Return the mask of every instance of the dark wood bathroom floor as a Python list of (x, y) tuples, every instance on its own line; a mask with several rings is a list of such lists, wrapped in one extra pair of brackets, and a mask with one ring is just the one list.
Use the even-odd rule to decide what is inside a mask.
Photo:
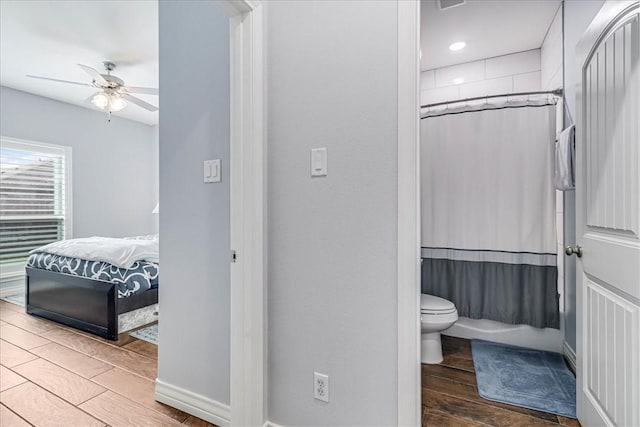
[(482, 426), (510, 427), (521, 426), (559, 426), (576, 427), (581, 425), (577, 420), (542, 412), (486, 400), (479, 396), (472, 358), (470, 340), (442, 336), (444, 362), (439, 365), (422, 365), (422, 377), (423, 427), (453, 427)]

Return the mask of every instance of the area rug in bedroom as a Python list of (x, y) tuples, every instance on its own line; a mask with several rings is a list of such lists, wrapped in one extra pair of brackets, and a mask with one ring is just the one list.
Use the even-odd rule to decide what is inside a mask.
[(576, 383), (575, 378), (566, 365), (562, 355), (558, 353), (536, 350), (474, 339), (471, 341), (473, 361), (475, 369), (479, 395), (485, 399), (541, 411), (572, 418), (576, 418)]
[(151, 325), (143, 328), (142, 328), (130, 333), (129, 335), (135, 338), (149, 342), (153, 344), (158, 345), (158, 325), (159, 324), (155, 323)]
[(24, 307), (25, 305), (25, 296), (22, 292), (21, 294), (10, 295), (0, 298), (0, 299), (10, 303)]

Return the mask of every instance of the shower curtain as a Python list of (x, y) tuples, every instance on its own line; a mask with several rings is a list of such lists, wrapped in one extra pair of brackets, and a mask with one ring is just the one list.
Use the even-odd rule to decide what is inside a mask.
[(559, 328), (559, 296), (557, 292), (555, 205), (555, 192), (553, 184), (553, 157), (555, 126), (555, 106), (546, 101), (539, 101), (447, 110), (424, 115), (421, 121), (422, 255), (422, 292), (442, 297), (454, 302), (460, 315), (477, 319), (484, 318), (512, 324), (527, 324), (540, 328)]

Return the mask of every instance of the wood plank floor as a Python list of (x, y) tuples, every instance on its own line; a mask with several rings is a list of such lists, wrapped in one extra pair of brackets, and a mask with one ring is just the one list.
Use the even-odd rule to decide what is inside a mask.
[(423, 427), (478, 426), (514, 427), (519, 426), (555, 426), (580, 427), (578, 421), (552, 414), (486, 400), (478, 395), (476, 379), (472, 358), (470, 341), (442, 335), (444, 361), (438, 365), (422, 365), (422, 379)]
[[(0, 426), (80, 425), (85, 426), (160, 426), (182, 425), (204, 427), (216, 427), (211, 424), (154, 400), (154, 380), (157, 374), (157, 346), (124, 334), (113, 342), (42, 319), (26, 315), (21, 307), (0, 300)], [(442, 336), (444, 360), (441, 365), (422, 365), (423, 427), (476, 426), (553, 426), (580, 427), (578, 421), (551, 414), (485, 400), (478, 394), (469, 340)]]
[(134, 338), (126, 333), (121, 335), (117, 341), (109, 341), (50, 321), (27, 315), (22, 307), (0, 300), (0, 415), (0, 427), (19, 426), (158, 426), (180, 426), (216, 427), (214, 425), (154, 400), (154, 383), (157, 373), (157, 346)]

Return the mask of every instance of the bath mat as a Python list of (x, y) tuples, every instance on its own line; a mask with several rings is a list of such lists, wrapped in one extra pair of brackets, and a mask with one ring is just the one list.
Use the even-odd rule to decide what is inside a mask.
[(159, 324), (155, 323), (151, 325), (143, 328), (142, 328), (130, 333), (129, 335), (135, 338), (149, 342), (153, 344), (158, 345), (158, 325)]
[(7, 302), (24, 307), (25, 305), (25, 296), (22, 292), (21, 294), (18, 294), (10, 295), (0, 298), (1, 299)]
[(572, 418), (576, 418), (576, 383), (575, 378), (566, 365), (562, 355), (558, 353), (530, 349), (480, 340), (474, 338), (471, 342), (473, 360), (476, 373), (479, 395), (485, 399), (527, 408)]

